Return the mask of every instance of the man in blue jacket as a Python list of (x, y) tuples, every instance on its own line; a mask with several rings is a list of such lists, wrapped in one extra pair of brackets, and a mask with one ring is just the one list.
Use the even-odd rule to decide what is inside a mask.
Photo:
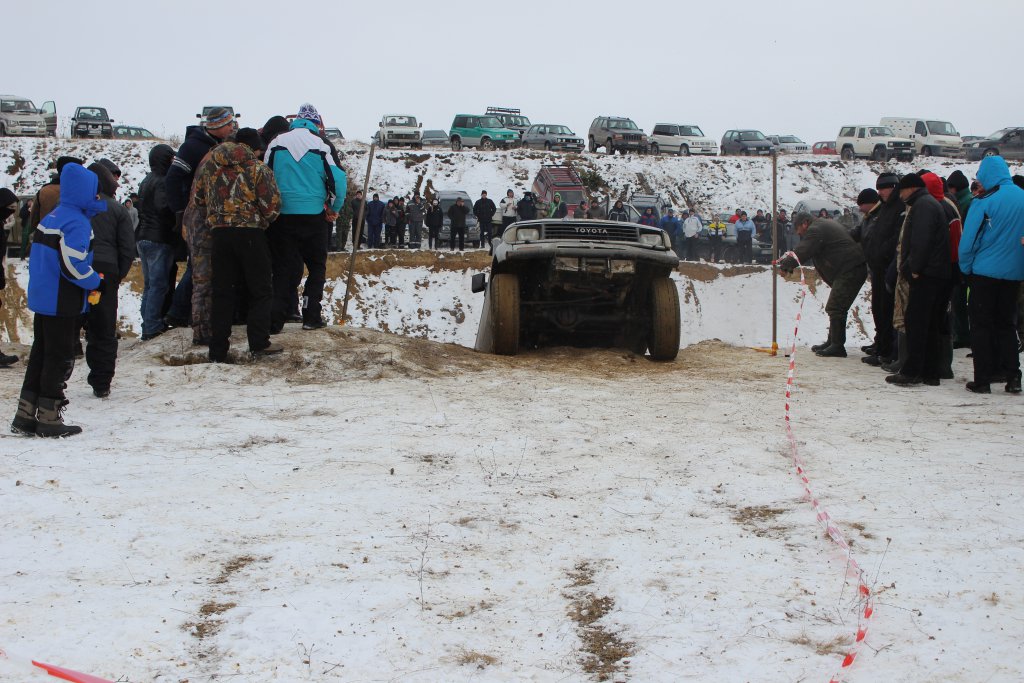
[(1007, 164), (1001, 156), (991, 156), (981, 160), (977, 175), (979, 190), (966, 217), (959, 247), (959, 265), (970, 286), (969, 309), (970, 330), (974, 369), (974, 380), (967, 383), (966, 388), (974, 393), (990, 393), (990, 383), (996, 377), (1005, 376), (1005, 392), (1021, 393), (1021, 375), (1015, 326), (1017, 298), (1024, 275), (1024, 191), (1013, 184)]
[(78, 319), (89, 307), (89, 293), (101, 289), (102, 279), (92, 267), (93, 255), (90, 246), (92, 232), (90, 218), (107, 210), (107, 204), (98, 198), (98, 176), (77, 163), (70, 163), (62, 170), (60, 204), (41, 220), (35, 231), (29, 266), (28, 307), (34, 312), (33, 339), (16, 415), (12, 423), (12, 432), (47, 437), (63, 437), (81, 433), (81, 427), (63, 424), (62, 413), (67, 403), (63, 389), (74, 367)]
[(276, 137), (265, 155), (266, 164), (273, 170), (282, 199), (281, 214), (268, 230), (272, 253), (274, 299), (271, 332), (280, 332), (293, 306), (304, 265), (309, 271), (303, 290), (302, 305), (303, 330), (313, 330), (327, 326), (322, 317), (322, 300), (326, 274), (328, 238), (335, 217), (342, 207), (347, 193), (347, 175), (335, 164), (330, 148), (320, 137), (316, 122), (298, 117), (291, 123), (289, 131)]
[(375, 249), (381, 247), (381, 234), (386, 216), (386, 205), (379, 198), (379, 194), (374, 193), (371, 201), (367, 204), (365, 212), (365, 221), (367, 228), (366, 243), (367, 241), (367, 248)]
[(674, 250), (679, 257), (683, 258), (683, 253), (681, 241), (682, 225), (680, 221), (676, 216), (673, 208), (668, 208), (666, 215), (659, 221), (659, 227), (667, 233), (670, 238)]

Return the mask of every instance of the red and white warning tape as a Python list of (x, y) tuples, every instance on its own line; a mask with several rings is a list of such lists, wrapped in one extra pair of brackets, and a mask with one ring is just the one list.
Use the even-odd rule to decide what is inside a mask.
[(803, 460), (800, 456), (791, 420), (791, 404), (796, 365), (796, 345), (807, 289), (803, 267), (795, 253), (790, 251), (782, 257), (791, 256), (797, 261), (801, 285), (799, 303), (789, 355), (790, 359), (785, 392), (785, 426), (790, 448), (790, 453), (796, 473), (800, 479), (807, 497), (815, 511), (817, 520), (831, 540), (847, 554), (847, 576), (857, 580), (858, 626), (854, 642), (843, 659), (838, 670), (831, 677), (829, 683), (840, 683), (860, 652), (868, 631), (868, 624), (874, 613), (874, 596), (867, 582), (864, 570), (853, 556), (851, 547), (827, 510), (813, 491)]
[[(14, 654), (8, 649), (0, 645), (0, 664), (9, 665), (25, 673), (33, 673), (75, 683), (113, 683), (112, 681), (69, 669), (41, 662), (25, 657)], [(4, 670), (0, 669), (0, 674)]]

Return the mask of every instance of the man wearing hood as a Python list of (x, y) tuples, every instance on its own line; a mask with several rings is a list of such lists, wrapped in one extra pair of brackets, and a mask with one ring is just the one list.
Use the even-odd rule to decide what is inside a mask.
[(409, 247), (419, 249), (421, 245), (421, 233), (426, 209), (419, 195), (415, 194), (411, 202), (406, 205), (406, 218), (409, 229)]
[[(6, 222), (18, 209), (18, 198), (9, 188), (0, 188), (0, 290), (6, 289), (6, 265), (7, 243), (7, 234), (3, 227)], [(8, 367), (17, 361), (19, 357), (0, 352), (0, 367)], [(0, 308), (3, 304), (2, 299), (0, 299)]]
[(12, 430), (16, 433), (49, 437), (62, 437), (81, 433), (81, 427), (63, 424), (62, 413), (67, 403), (63, 389), (74, 368), (75, 355), (74, 351), (79, 317), (88, 310), (90, 293), (102, 294), (102, 278), (92, 267), (93, 255), (90, 246), (92, 230), (89, 219), (107, 209), (107, 204), (98, 198), (98, 177), (77, 163), (67, 163), (61, 174), (61, 196), (59, 205), (41, 220), (36, 229), (29, 265), (28, 306), (35, 314), (33, 324), (34, 337)]
[(174, 157), (174, 150), (166, 144), (160, 144), (153, 147), (149, 155), (150, 172), (141, 183), (139, 189), (139, 225), (137, 233), (137, 247), (143, 278), (143, 290), (141, 303), (142, 327), (142, 341), (148, 341), (167, 329), (163, 321), (164, 303), (171, 286), (175, 247), (181, 241), (180, 234), (175, 233), (176, 217), (167, 200), (165, 178)]
[(974, 380), (967, 383), (966, 388), (974, 393), (990, 393), (990, 383), (999, 375), (1005, 376), (1005, 392), (1021, 393), (1021, 374), (1015, 326), (1016, 307), (1021, 283), (1024, 279), (1024, 191), (1013, 183), (1005, 160), (999, 155), (981, 160), (977, 175), (980, 191), (973, 201), (966, 219), (959, 250), (959, 265), (970, 286), (969, 310), (974, 370)]
[(265, 154), (265, 162), (274, 173), (282, 200), (281, 213), (268, 230), (273, 259), (273, 280), (274, 298), (271, 329), (272, 333), (281, 331), (292, 307), (301, 278), (304, 263), (309, 272), (303, 288), (302, 306), (303, 330), (314, 330), (327, 326), (322, 316), (322, 302), (326, 273), (328, 235), (334, 217), (342, 208), (347, 190), (347, 175), (336, 164), (331, 154), (332, 150), (319, 136), (317, 124), (308, 119), (298, 118), (291, 123), (289, 132), (279, 135)]
[(553, 197), (553, 201), (550, 208), (549, 216), (553, 218), (566, 218), (568, 215), (568, 205), (563, 202), (561, 194), (556, 192)]
[(282, 346), (270, 342), (271, 309), (273, 298), (270, 254), (265, 233), (267, 228), (279, 215), (281, 199), (272, 171), (257, 158), (262, 142), (256, 130), (244, 127), (238, 133), (238, 142), (226, 142), (214, 148), (195, 184), (194, 200), (206, 215), (212, 236), (213, 309), (212, 314), (212, 335), (209, 353), (210, 362), (227, 361), (235, 303), (236, 284), (245, 289), (247, 305), (247, 333), (250, 353), (255, 356), (281, 353)]
[(89, 308), (87, 315), (85, 356), (89, 371), (87, 380), (97, 398), (109, 396), (111, 382), (114, 375), (118, 348), (117, 334), (118, 290), (120, 283), (129, 274), (136, 252), (134, 229), (129, 212), (115, 198), (117, 183), (112, 173), (102, 163), (93, 163), (88, 169), (98, 176), (100, 198), (106, 205), (106, 210), (91, 218), (92, 235), (93, 267), (103, 278), (105, 296)]
[(537, 210), (533, 192), (524, 192), (523, 198), (518, 202), (516, 211), (518, 216), (518, 219), (522, 221), (537, 219)]
[(894, 345), (893, 313), (895, 304), (895, 293), (886, 286), (886, 279), (889, 268), (895, 257), (897, 244), (906, 209), (898, 191), (899, 177), (889, 172), (877, 176), (875, 187), (880, 203), (865, 220), (861, 233), (862, 245), (871, 280), (871, 303), (875, 329), (874, 343), (862, 349), (867, 354), (863, 361), (876, 367), (892, 361), (897, 349)]
[(444, 212), (440, 206), (438, 199), (434, 198), (431, 202), (431, 204), (425, 215), (425, 221), (428, 232), (428, 248), (432, 250), (440, 248), (439, 241), (439, 234), (444, 222)]
[(69, 163), (84, 164), (83, 160), (69, 156), (60, 156), (56, 162), (56, 169), (49, 182), (38, 191), (33, 201), (27, 226), (23, 226), (21, 250), (21, 259), (23, 260), (29, 256), (31, 247), (31, 239), (35, 229), (42, 217), (48, 215), (56, 206), (59, 202), (60, 196), (60, 175), (64, 167)]

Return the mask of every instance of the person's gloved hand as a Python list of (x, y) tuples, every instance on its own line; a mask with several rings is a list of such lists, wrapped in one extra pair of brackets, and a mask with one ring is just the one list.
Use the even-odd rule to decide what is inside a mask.
[(105, 281), (103, 273), (99, 273), (101, 281), (97, 289), (91, 291), (88, 295), (88, 301), (90, 305), (97, 305), (100, 301), (105, 290)]

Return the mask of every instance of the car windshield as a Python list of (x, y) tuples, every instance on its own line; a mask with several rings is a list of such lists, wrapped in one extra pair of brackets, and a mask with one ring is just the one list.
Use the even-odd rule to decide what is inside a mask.
[(564, 126), (548, 126), (548, 133), (556, 135), (575, 135), (568, 127)]
[(498, 128), (496, 129), (504, 128), (504, 126), (496, 117), (490, 116), (484, 116), (479, 118), (479, 127), (484, 128)]
[(744, 141), (762, 141), (766, 139), (762, 133), (758, 131), (744, 131), (739, 134), (739, 140)]
[(699, 127), (695, 126), (679, 126), (679, 135), (684, 136), (701, 137), (705, 136)]
[(931, 134), (936, 135), (959, 136), (959, 133), (951, 123), (942, 121), (928, 121), (926, 122), (928, 130)]
[(79, 108), (77, 114), (77, 118), (81, 120), (107, 120), (106, 110), (99, 108)]
[(1008, 131), (1010, 129), (1000, 129), (986, 137), (987, 139), (998, 140), (1002, 138)]
[(508, 125), (514, 126), (527, 127), (531, 125), (529, 120), (527, 117), (514, 115), (507, 116)]
[(803, 144), (803, 141), (795, 136), (780, 136), (779, 139), (780, 143), (792, 143)]
[(632, 120), (624, 119), (611, 119), (609, 122), (609, 128), (618, 129), (637, 130), (638, 128)]
[(415, 117), (407, 116), (388, 116), (386, 119), (386, 125), (390, 126), (411, 127), (417, 127), (417, 122)]
[(137, 131), (137, 135), (144, 138), (156, 138), (148, 129), (139, 128), (134, 130)]
[(883, 127), (872, 127), (868, 129), (869, 135), (873, 137), (895, 137), (893, 131), (888, 127)]
[(577, 205), (584, 201), (584, 196), (582, 191), (574, 190), (567, 190), (559, 189), (557, 191), (561, 196), (563, 202), (568, 205)]
[(38, 113), (36, 107), (30, 100), (20, 99), (3, 99), (0, 103), (0, 110), (4, 113)]

